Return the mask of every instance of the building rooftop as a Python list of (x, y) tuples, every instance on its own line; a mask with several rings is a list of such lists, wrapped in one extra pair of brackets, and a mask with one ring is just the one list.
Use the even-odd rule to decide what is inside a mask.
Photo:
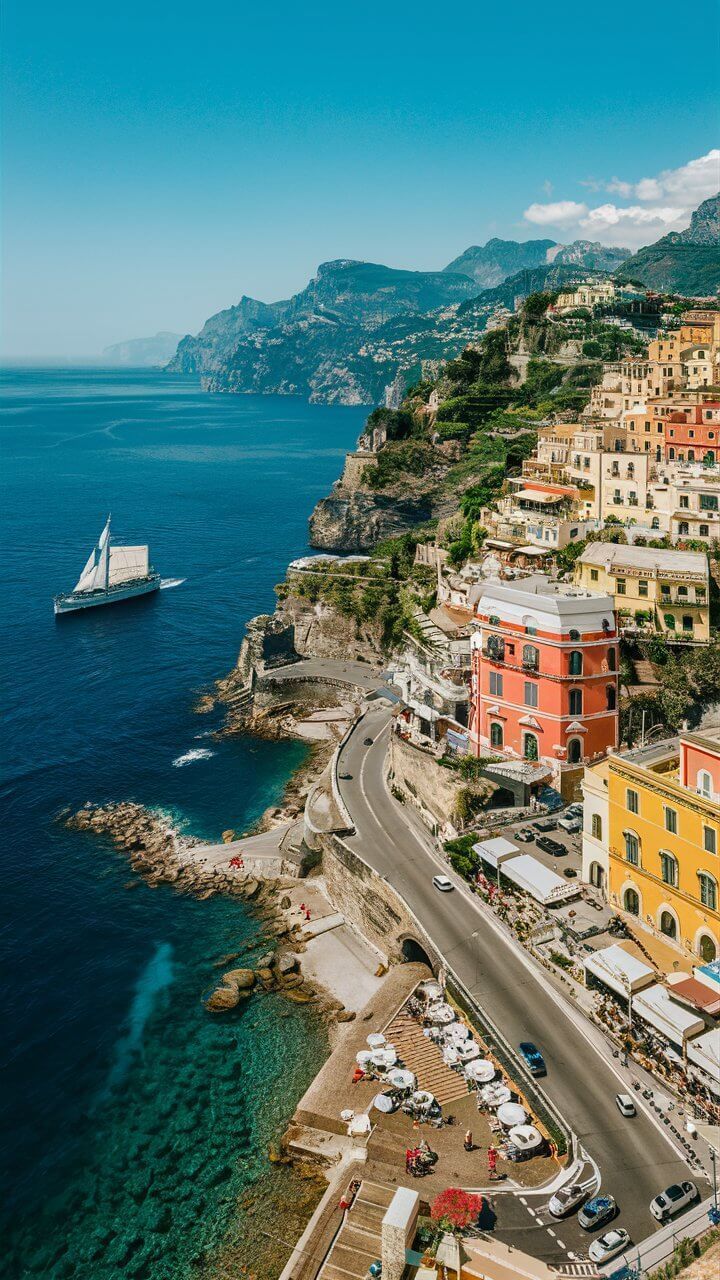
[(602, 565), (606, 567), (617, 566), (664, 573), (678, 573), (708, 576), (709, 570), (707, 555), (702, 552), (689, 552), (672, 549), (655, 548), (596, 542), (587, 546), (578, 558), (580, 564)]
[(477, 606), (477, 610), (490, 609), (495, 602), (505, 604), (510, 608), (523, 608), (564, 617), (605, 613), (609, 630), (614, 628), (613, 598), (605, 592), (593, 592), (567, 581), (559, 581), (541, 573), (532, 573), (528, 576), (516, 581), (489, 581), (484, 588)]

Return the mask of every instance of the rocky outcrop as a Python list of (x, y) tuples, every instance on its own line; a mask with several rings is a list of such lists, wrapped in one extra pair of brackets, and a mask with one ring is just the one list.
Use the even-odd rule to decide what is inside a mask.
[(360, 622), (355, 618), (341, 614), (331, 605), (321, 600), (313, 603), (291, 592), (283, 600), (278, 609), (278, 617), (292, 628), (296, 650), (303, 657), (374, 662), (379, 658), (382, 650), (382, 636), (380, 623), (374, 622)]
[(385, 538), (399, 535), (438, 515), (432, 493), (422, 493), (415, 497), (400, 498), (386, 491), (381, 493), (364, 490), (344, 491), (341, 486), (335, 486), (330, 496), (320, 500), (314, 509), (309, 521), (310, 543), (314, 548), (335, 552), (362, 552), (370, 550)]

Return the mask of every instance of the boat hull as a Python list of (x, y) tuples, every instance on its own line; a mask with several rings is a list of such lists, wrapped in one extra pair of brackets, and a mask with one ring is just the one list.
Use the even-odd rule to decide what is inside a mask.
[(106, 591), (96, 591), (85, 593), (71, 593), (54, 597), (54, 612), (56, 616), (93, 608), (119, 603), (155, 592), (160, 588), (161, 579), (159, 574), (155, 574), (136, 582), (120, 583)]

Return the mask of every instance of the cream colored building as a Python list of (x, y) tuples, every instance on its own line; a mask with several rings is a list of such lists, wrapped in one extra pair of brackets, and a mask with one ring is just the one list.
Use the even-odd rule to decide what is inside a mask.
[(601, 305), (606, 305), (614, 300), (617, 294), (617, 289), (613, 281), (607, 280), (594, 282), (588, 281), (578, 285), (572, 290), (560, 294), (555, 305), (555, 311), (562, 312), (579, 308), (591, 308)]
[(594, 767), (586, 767), (582, 784), (583, 800), (582, 879), (607, 895), (609, 880), (609, 854), (608, 850), (609, 828), (608, 761), (604, 760)]
[(606, 593), (613, 597), (620, 629), (627, 634), (660, 632), (672, 643), (708, 644), (710, 636), (709, 601), (709, 564), (705, 553), (597, 542), (589, 544), (575, 562), (575, 579), (577, 584), (588, 590)]

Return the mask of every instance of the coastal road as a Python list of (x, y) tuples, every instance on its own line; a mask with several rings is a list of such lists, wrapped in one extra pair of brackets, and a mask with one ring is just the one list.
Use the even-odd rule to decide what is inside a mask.
[[(442, 867), (456, 885), (456, 892), (443, 894), (434, 889), (431, 878), (440, 868), (431, 837), (412, 814), (389, 794), (384, 775), (391, 713), (382, 703), (371, 706), (340, 752), (337, 773), (352, 775), (338, 784), (357, 832), (345, 841), (397, 889), (448, 963), (513, 1047), (524, 1039), (535, 1041), (545, 1056), (549, 1073), (540, 1083), (599, 1170), (602, 1189), (615, 1197), (619, 1206), (618, 1223), (627, 1229), (634, 1243), (651, 1235), (655, 1225), (648, 1208), (650, 1200), (671, 1182), (690, 1176), (707, 1195), (707, 1186), (689, 1169), (652, 1115), (641, 1110), (635, 1119), (623, 1119), (614, 1102), (616, 1092), (627, 1087), (609, 1059), (596, 1049), (592, 1031), (576, 1008), (551, 985), (543, 970), (488, 915), (455, 874)], [(543, 1207), (548, 1197), (526, 1196), (527, 1207), (516, 1197), (497, 1195), (498, 1235), (549, 1261), (575, 1254), (583, 1257), (592, 1238), (578, 1227), (576, 1218), (554, 1224)], [(364, 746), (365, 737), (373, 738), (372, 746)]]

